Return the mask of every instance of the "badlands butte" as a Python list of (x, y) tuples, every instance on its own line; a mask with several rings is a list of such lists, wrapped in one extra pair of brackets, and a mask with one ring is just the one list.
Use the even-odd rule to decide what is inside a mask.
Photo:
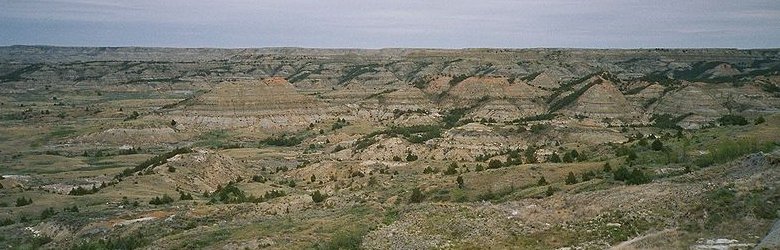
[(593, 50), (589, 49), (381, 49), (377, 50), (276, 48), (242, 49), (91, 48), (12, 46), (0, 49), (0, 249), (259, 249), (606, 249), (780, 249), (780, 150), (780, 50), (694, 49)]

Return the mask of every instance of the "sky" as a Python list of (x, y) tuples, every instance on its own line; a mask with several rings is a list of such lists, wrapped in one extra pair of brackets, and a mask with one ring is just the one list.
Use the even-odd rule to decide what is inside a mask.
[(496, 48), (576, 47), (581, 48), (687, 48), (700, 47), (755, 48), (780, 48), (780, 0), (488, 0), (275, 0), (31, 0), (0, 0), (0, 45), (117, 46), (174, 47), (209, 47), (232, 48), (261, 47), (368, 48)]

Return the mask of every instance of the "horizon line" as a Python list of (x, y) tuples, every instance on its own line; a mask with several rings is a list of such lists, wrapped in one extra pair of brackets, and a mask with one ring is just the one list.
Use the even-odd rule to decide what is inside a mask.
[(141, 46), (137, 45), (101, 46), (77, 45), (62, 45), (40, 44), (14, 44), (10, 45), (0, 45), (0, 47), (43, 47), (66, 48), (139, 48), (162, 49), (224, 49), (228, 50), (235, 49), (316, 49), (339, 50), (380, 50), (403, 49), (436, 50), (478, 50), (482, 49), (489, 50), (523, 50), (546, 49), (571, 50), (646, 50), (651, 49), (686, 50), (686, 49), (695, 50), (713, 49), (714, 50), (778, 50), (780, 47), (380, 47), (376, 48), (364, 47), (317, 47), (295, 46), (282, 46), (232, 47), (182, 46)]

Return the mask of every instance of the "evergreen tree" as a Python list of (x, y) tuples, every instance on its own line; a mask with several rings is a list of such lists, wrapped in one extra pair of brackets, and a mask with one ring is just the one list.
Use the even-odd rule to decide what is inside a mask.
[(575, 176), (573, 172), (569, 172), (565, 181), (566, 184), (569, 185), (576, 184), (577, 182), (576, 176)]
[(545, 195), (548, 196), (552, 196), (556, 190), (556, 189), (551, 186), (548, 186), (547, 190), (545, 191)]
[(556, 154), (558, 153), (553, 152), (553, 154), (549, 157), (548, 161), (555, 163), (557, 163), (561, 162), (561, 158)]
[(463, 189), (464, 187), (464, 181), (462, 176), (458, 176), (456, 180), (459, 189)]
[(656, 139), (651, 145), (651, 149), (655, 151), (659, 151), (663, 150), (663, 143), (659, 140), (661, 139)]
[(535, 163), (537, 163), (536, 152), (536, 148), (530, 146), (525, 150), (524, 155), (526, 159), (526, 163), (530, 164)]

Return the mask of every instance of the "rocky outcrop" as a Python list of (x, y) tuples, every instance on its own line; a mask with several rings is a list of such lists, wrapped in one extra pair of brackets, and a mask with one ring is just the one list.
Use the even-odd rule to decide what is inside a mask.
[(234, 181), (239, 178), (249, 178), (250, 173), (244, 165), (230, 157), (222, 154), (205, 150), (200, 150), (189, 154), (177, 155), (169, 159), (166, 164), (155, 167), (153, 170), (157, 175), (153, 178), (160, 178), (160, 180), (170, 186), (178, 187), (183, 190), (199, 193), (206, 191), (212, 191), (216, 189), (218, 185), (224, 185), (230, 181)]

